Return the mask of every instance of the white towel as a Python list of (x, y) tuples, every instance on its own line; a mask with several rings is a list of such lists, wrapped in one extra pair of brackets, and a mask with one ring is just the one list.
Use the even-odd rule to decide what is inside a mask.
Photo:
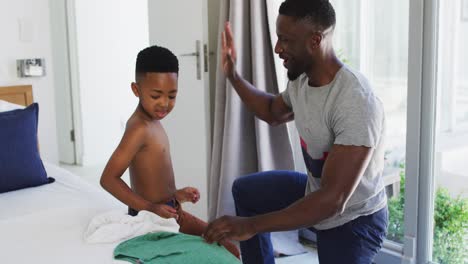
[(114, 243), (123, 241), (138, 236), (153, 232), (158, 232), (162, 231), (178, 233), (179, 231), (179, 226), (174, 218), (166, 219), (148, 211), (140, 211), (137, 216), (131, 216), (122, 211), (110, 211), (94, 217), (89, 224), (84, 236), (84, 240), (88, 243)]
[(271, 232), (271, 240), (274, 253), (275, 256), (283, 255), (287, 255), (289, 256), (301, 254), (307, 252), (307, 251), (299, 241), (299, 230), (291, 230), (293, 231)]

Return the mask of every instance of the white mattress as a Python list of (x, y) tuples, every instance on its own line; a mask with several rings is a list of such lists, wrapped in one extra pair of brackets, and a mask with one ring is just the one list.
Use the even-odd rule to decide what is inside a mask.
[(83, 235), (92, 217), (107, 211), (118, 208), (125, 210), (124, 205), (120, 203), (102, 190), (89, 184), (77, 176), (52, 164), (45, 164), (49, 177), (55, 177), (56, 183), (0, 194), (0, 263), (68, 263), (72, 264), (95, 263), (128, 263), (113, 260), (112, 254), (116, 244), (86, 244), (83, 239)]

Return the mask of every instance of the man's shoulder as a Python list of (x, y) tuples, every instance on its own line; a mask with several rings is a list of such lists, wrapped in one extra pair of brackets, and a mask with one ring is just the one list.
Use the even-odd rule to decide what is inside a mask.
[(368, 91), (372, 92), (372, 88), (366, 76), (357, 70), (354, 69), (348, 66), (344, 65), (340, 72), (341, 73), (341, 77), (340, 77), (342, 86), (350, 87), (354, 89), (354, 90), (363, 91)]
[(358, 71), (347, 67), (341, 72), (341, 76), (339, 81), (332, 91), (335, 105), (340, 106), (335, 109), (341, 109), (345, 111), (349, 111), (349, 109), (356, 109), (360, 108), (365, 109), (373, 109), (373, 111), (381, 111), (378, 109), (383, 109), (383, 104), (366, 77)]
[(341, 70), (339, 77), (335, 83), (332, 93), (335, 95), (339, 102), (347, 101), (350, 103), (356, 100), (365, 102), (366, 101), (372, 101), (379, 100), (372, 86), (368, 80), (363, 74), (356, 70), (351, 69), (345, 66), (342, 66), (345, 68)]

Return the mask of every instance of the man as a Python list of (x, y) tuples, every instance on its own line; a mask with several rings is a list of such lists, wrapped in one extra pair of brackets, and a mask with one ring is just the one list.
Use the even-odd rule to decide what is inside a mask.
[(384, 157), (383, 147), (385, 124), (382, 103), (374, 94), (366, 78), (343, 64), (336, 56), (332, 44), (332, 38), (336, 22), (334, 9), (327, 0), (286, 0), (280, 7), (276, 27), (278, 38), (275, 49), (288, 71), (289, 82), (286, 91), (278, 95), (261, 92), (237, 74), (235, 67), (236, 55), (230, 24), (226, 24), (222, 37), (222, 65), (225, 74), (245, 104), (256, 116), (272, 125), (280, 124), (294, 120), (301, 138), (301, 144), (308, 175), (293, 172), (273, 171), (250, 175), (236, 180), (233, 186), (233, 192), (237, 213), (240, 217), (224, 216), (210, 223), (204, 235), (208, 242), (232, 239), (241, 241), (241, 254), (244, 263), (274, 263), (269, 232), (313, 227), (316, 232), (319, 259), (320, 263), (371, 263), (381, 246), (386, 235), (388, 219), (387, 202), (382, 176)]

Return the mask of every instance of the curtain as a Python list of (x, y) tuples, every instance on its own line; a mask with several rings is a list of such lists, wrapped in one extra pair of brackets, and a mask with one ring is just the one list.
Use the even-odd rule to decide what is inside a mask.
[[(288, 132), (286, 125), (272, 127), (255, 117), (246, 107), (225, 77), (220, 66), (220, 58), (219, 56), (216, 74), (216, 87), (214, 93), (214, 110), (213, 139), (208, 187), (208, 212), (210, 220), (223, 215), (236, 215), (231, 190), (232, 184), (235, 179), (247, 174), (261, 171), (281, 169), (294, 170), (294, 162)], [(224, 21), (230, 20), (233, 33), (237, 56), (237, 70), (240, 75), (259, 89), (274, 94), (278, 94), (278, 82), (276, 76), (274, 56), (272, 48), (267, 14), (266, 1), (234, 0), (226, 0), (221, 3), (220, 10), (219, 37), (224, 29)], [(217, 49), (219, 55), (221, 48), (220, 40)]]

